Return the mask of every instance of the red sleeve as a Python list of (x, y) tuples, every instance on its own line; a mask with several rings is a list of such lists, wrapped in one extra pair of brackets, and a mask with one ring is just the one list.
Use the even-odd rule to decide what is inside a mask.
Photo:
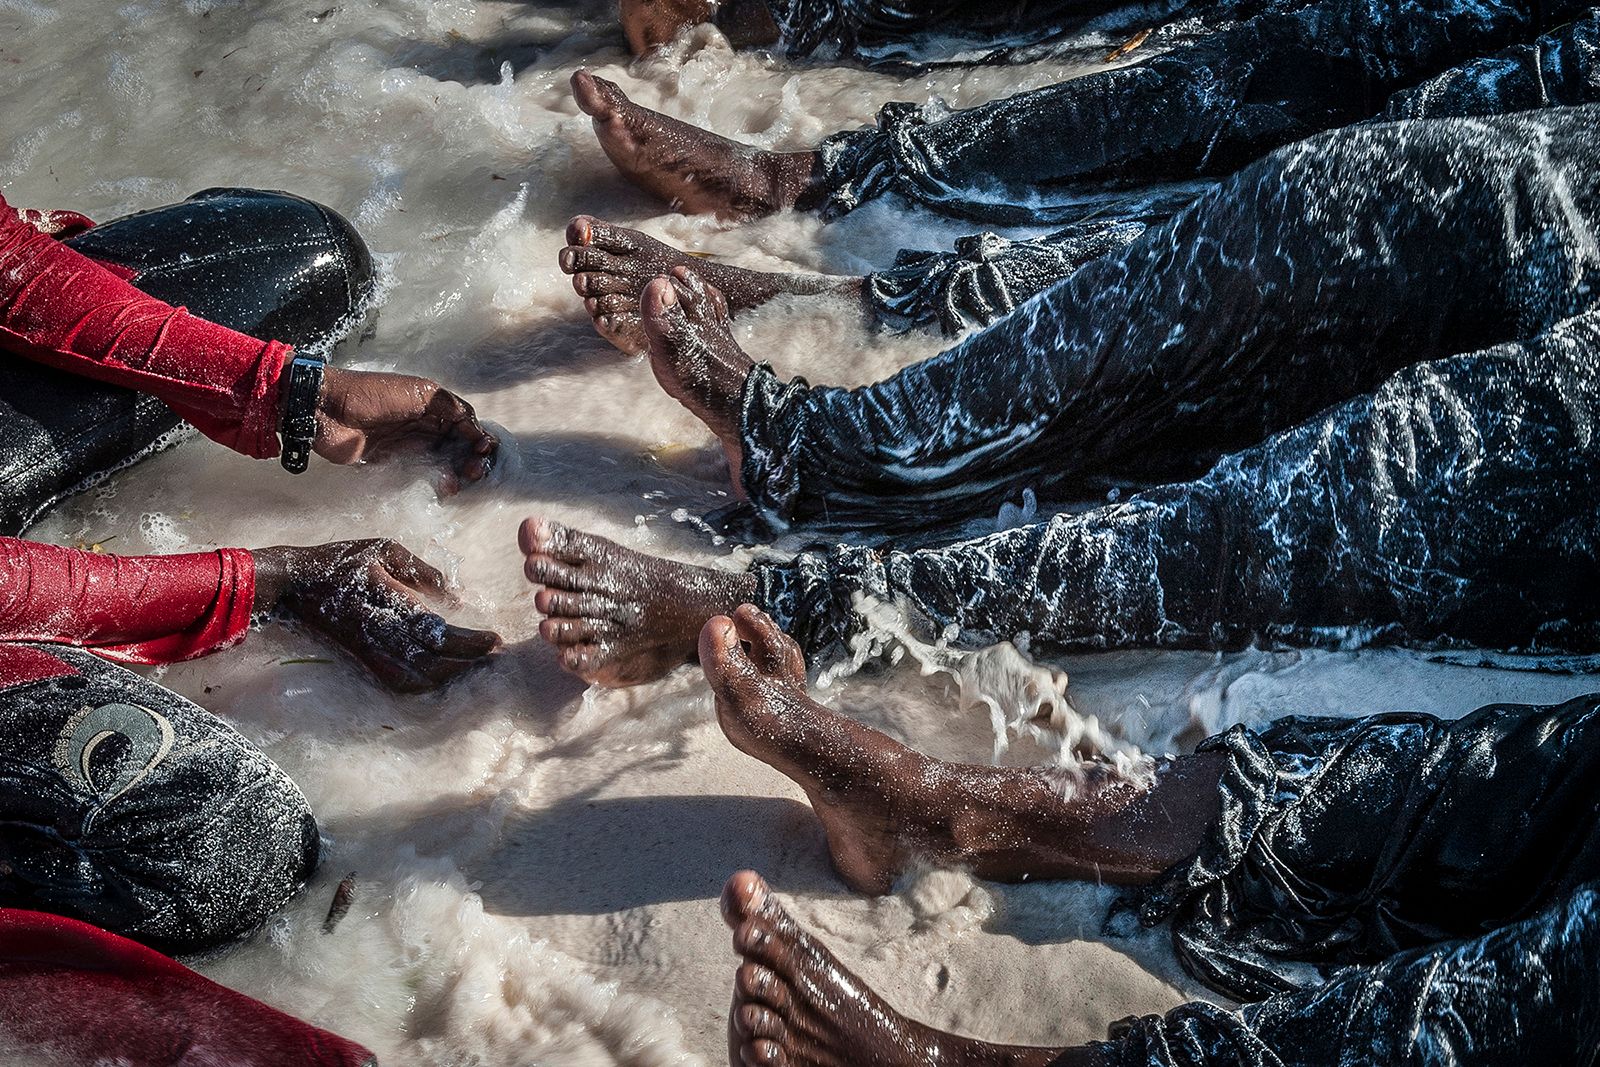
[(249, 625), (255, 594), (254, 560), (248, 551), (236, 549), (172, 556), (118, 557), (10, 538), (0, 538), (0, 642), (32, 641), (89, 647), (109, 659), (138, 664), (170, 663), (205, 655), (241, 640)]
[(268, 459), (280, 453), (276, 433), (279, 379), (291, 349), (277, 342), (264, 342), (207, 321), (151, 297), (101, 265), (32, 226), (0, 197), (0, 347), (71, 373), (125, 386), (161, 399), (210, 438), (247, 455)]

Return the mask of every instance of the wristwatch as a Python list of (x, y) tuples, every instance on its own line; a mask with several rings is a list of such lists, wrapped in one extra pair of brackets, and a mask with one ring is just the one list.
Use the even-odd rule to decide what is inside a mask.
[(316, 414), (321, 397), (325, 366), (323, 359), (296, 355), (287, 368), (287, 397), (280, 426), (281, 448), (281, 465), (287, 472), (298, 474), (307, 470), (317, 432)]

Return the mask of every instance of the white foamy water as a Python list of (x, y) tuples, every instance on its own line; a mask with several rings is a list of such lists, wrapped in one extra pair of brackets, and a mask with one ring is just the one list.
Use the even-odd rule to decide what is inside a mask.
[[(942, 94), (957, 107), (1061, 78), (1051, 64), (904, 79), (844, 70), (794, 71), (729, 51), (709, 35), (667, 58), (627, 67), (608, 1), (372, 0), (0, 0), (0, 185), (16, 206), (74, 208), (104, 219), (223, 184), (287, 189), (324, 201), (353, 218), (381, 257), (393, 286), (359, 365), (431, 374), (465, 394), (506, 434), (506, 460), (492, 482), (441, 504), (422, 468), (336, 469), (322, 464), (298, 479), (194, 440), (54, 514), (35, 535), (135, 552), (393, 535), (458, 578), (468, 602), (464, 621), (501, 630), (509, 646), (497, 662), (439, 695), (394, 698), (308, 636), (269, 628), (233, 652), (159, 673), (162, 681), (227, 717), (296, 777), (317, 809), (331, 846), (318, 880), (259, 938), (199, 967), (218, 980), (366, 1043), (392, 1064), (687, 1065), (725, 1061), (724, 1020), (734, 962), (715, 902), (723, 879), (740, 866), (761, 869), (847, 962), (917, 1018), (996, 1040), (1063, 1044), (1099, 1037), (1113, 1018), (1167, 1008), (1196, 989), (1173, 965), (1160, 934), (1103, 944), (1096, 935), (1108, 891), (1086, 886), (990, 887), (957, 873), (929, 872), (880, 902), (850, 896), (831, 873), (820, 833), (797, 788), (721, 739), (703, 682), (690, 670), (634, 692), (585, 694), (541, 646), (513, 538), (518, 520), (536, 512), (682, 559), (738, 565), (733, 551), (682, 519), (725, 503), (723, 474), (705, 431), (656, 388), (647, 369), (595, 339), (555, 258), (567, 216), (588, 210), (752, 267), (862, 272), (907, 242), (937, 248), (968, 228), (877, 205), (832, 228), (792, 215), (738, 228), (669, 216), (614, 177), (565, 89), (571, 70), (588, 63), (648, 104), (762, 145), (796, 147), (870, 118), (881, 102)], [(1026, 712), (1042, 709), (1080, 751), (1172, 751), (1228, 724), (1291, 712), (1462, 711), (1495, 699), (1556, 700), (1591, 689), (1590, 678), (1440, 665), (1403, 653), (1100, 656), (1035, 669), (1004, 648), (972, 661), (925, 649), (894, 666), (839, 673), (827, 701), (937, 755), (984, 761), (997, 753), (996, 724), (1017, 735), (1005, 760), (1053, 760), (1053, 746)], [(865, 382), (941, 347), (938, 338), (873, 336), (845, 308), (788, 303), (746, 318), (737, 329), (752, 353), (819, 382)], [(320, 931), (335, 885), (355, 871), (355, 905), (332, 935)]]

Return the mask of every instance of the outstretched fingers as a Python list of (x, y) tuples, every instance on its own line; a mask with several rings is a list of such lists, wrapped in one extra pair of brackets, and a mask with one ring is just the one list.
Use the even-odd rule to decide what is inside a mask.
[(388, 573), (415, 591), (454, 602), (459, 601), (450, 590), (444, 574), (412, 553), (396, 541), (384, 541), (378, 550), (379, 560)]
[[(367, 650), (377, 659), (394, 661), (403, 674), (414, 675), (421, 689), (441, 685), (496, 651), (502, 643), (499, 635), (490, 631), (457, 626), (421, 606), (413, 596), (414, 583), (405, 582), (386, 567), (379, 575), (374, 597), (376, 602), (365, 633)], [(443, 579), (433, 568), (421, 563), (422, 568)]]

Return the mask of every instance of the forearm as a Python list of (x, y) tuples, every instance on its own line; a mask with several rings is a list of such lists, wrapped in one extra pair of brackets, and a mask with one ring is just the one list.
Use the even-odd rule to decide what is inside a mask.
[(10, 352), (77, 374), (158, 396), (209, 436), (251, 456), (277, 455), (276, 420), (279, 379), (289, 351), (285, 345), (251, 338), (206, 321), (150, 297), (94, 261), (29, 226), (9, 211), (0, 210), (0, 343)]
[(12, 539), (0, 539), (0, 640), (69, 644), (99, 649), (112, 658), (141, 663), (171, 662), (203, 655), (241, 639), (248, 625), (255, 598), (255, 569), (250, 553), (236, 550), (169, 556), (120, 557)]
[(280, 603), (288, 590), (291, 576), (290, 565), (294, 549), (282, 545), (254, 550), (250, 553), (254, 562), (254, 593), (252, 601), (252, 611), (258, 615), (273, 611)]

